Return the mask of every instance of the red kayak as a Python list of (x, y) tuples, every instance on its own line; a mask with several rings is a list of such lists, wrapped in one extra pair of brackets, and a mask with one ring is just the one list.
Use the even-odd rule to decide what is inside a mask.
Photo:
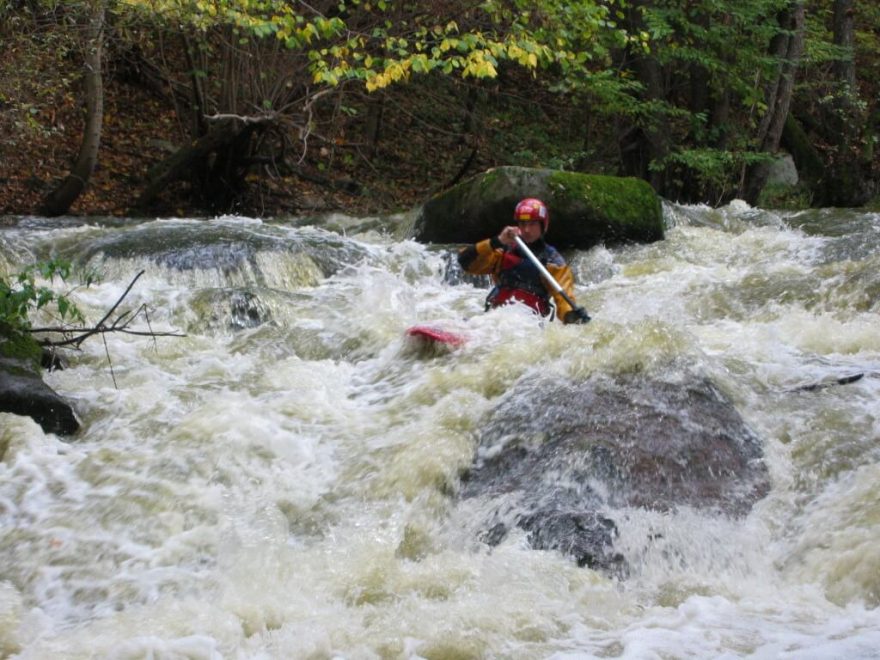
[(426, 342), (435, 345), (443, 345), (451, 347), (457, 347), (465, 343), (465, 339), (463, 335), (440, 329), (436, 327), (420, 325), (411, 327), (406, 330), (406, 335)]

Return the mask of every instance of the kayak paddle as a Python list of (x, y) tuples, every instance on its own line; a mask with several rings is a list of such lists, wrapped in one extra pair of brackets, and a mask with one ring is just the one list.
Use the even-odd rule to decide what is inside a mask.
[(544, 266), (531, 251), (519, 236), (514, 236), (515, 241), (522, 252), (528, 258), (554, 290), (566, 301), (584, 322), (589, 321), (590, 317), (584, 308), (577, 305), (573, 299), (569, 296)]

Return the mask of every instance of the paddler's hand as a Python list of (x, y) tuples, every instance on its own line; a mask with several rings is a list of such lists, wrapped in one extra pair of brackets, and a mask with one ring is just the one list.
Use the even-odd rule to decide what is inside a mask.
[(516, 226), (507, 226), (502, 230), (498, 236), (499, 241), (506, 246), (511, 247), (515, 246), (515, 237), (520, 236), (521, 234), (519, 228)]
[(563, 324), (586, 324), (591, 320), (585, 309), (581, 307), (575, 307), (575, 308), (567, 312), (563, 320)]

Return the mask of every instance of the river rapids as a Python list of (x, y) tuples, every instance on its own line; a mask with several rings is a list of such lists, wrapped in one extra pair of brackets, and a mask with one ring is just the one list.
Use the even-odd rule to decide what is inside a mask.
[[(92, 322), (100, 318), (143, 270), (122, 307), (149, 309), (137, 328), (186, 334), (155, 339), (118, 333), (90, 339), (45, 381), (74, 404), (83, 428), (71, 438), (45, 434), (32, 419), (0, 413), (0, 656), (25, 659), (512, 658), (879, 658), (880, 642), (880, 214), (846, 210), (771, 213), (736, 202), (722, 209), (666, 204), (667, 239), (651, 245), (603, 246), (566, 254), (578, 280), (576, 295), (594, 319), (586, 326), (543, 325), (518, 307), (483, 313), (484, 287), (456, 272), (450, 246), (426, 246), (380, 231), (375, 220), (337, 217), (279, 223), (248, 218), (58, 221), (18, 217), (0, 232), (0, 270), (10, 273), (55, 254), (101, 275), (92, 286), (52, 282), (57, 291), (67, 291)], [(623, 578), (580, 567), (557, 551), (531, 549), (521, 529), (491, 548), (475, 533), (474, 510), (453, 497), (473, 457), (481, 427), (516, 385), (533, 378), (581, 380), (595, 374), (670, 373), (682, 365), (705, 376), (727, 395), (762, 444), (770, 492), (737, 519), (692, 508), (618, 510), (616, 548), (630, 568)], [(434, 322), (466, 336), (466, 344), (451, 351), (423, 351), (404, 335), (409, 325)]]

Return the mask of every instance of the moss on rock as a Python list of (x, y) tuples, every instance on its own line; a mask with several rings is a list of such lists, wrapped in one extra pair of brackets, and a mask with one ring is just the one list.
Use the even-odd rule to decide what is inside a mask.
[(763, 209), (802, 210), (811, 208), (811, 194), (806, 185), (800, 183), (795, 185), (777, 184), (767, 184), (761, 191), (755, 205)]
[(612, 238), (650, 242), (664, 238), (661, 201), (648, 182), (637, 178), (582, 174), (559, 171), (552, 174), (548, 181), (553, 196), (549, 204), (561, 206), (571, 205), (573, 213), (580, 213), (586, 218), (592, 218), (607, 223)]
[(73, 435), (79, 428), (79, 424), (72, 406), (43, 382), (40, 368), (42, 353), (40, 345), (29, 335), (13, 331), (4, 324), (0, 329), (0, 412), (30, 417), (38, 423), (46, 433), (54, 433), (62, 435)]
[(5, 358), (31, 366), (36, 373), (39, 369), (42, 357), (42, 348), (36, 340), (29, 335), (14, 331), (4, 324), (0, 324), (0, 357)]

